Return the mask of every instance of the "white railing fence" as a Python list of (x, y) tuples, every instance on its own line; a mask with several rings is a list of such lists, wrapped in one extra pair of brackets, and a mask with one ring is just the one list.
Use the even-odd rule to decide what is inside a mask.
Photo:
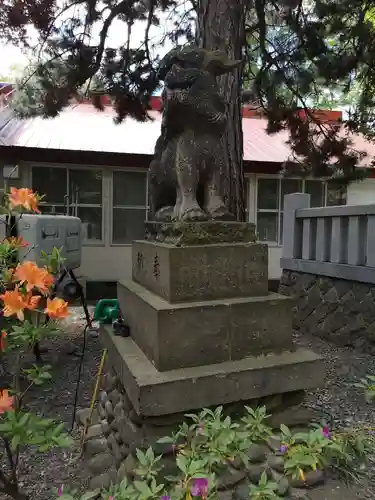
[(302, 193), (297, 193), (284, 196), (284, 211), (283, 228), (284, 240), (281, 267), (284, 269), (368, 283), (375, 283), (375, 205), (351, 206), (337, 206), (317, 208), (310, 208), (310, 195)]

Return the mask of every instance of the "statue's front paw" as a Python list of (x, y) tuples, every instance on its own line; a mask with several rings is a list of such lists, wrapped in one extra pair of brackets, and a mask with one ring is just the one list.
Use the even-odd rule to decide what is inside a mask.
[(181, 210), (181, 213), (180, 220), (187, 221), (203, 221), (208, 220), (208, 217), (206, 213), (198, 206), (196, 207), (191, 207), (184, 210)]
[(209, 211), (210, 215), (213, 220), (230, 221), (235, 220), (235, 216), (229, 212), (225, 206), (220, 206), (210, 210)]
[(174, 207), (170, 206), (165, 206), (156, 212), (154, 217), (155, 221), (160, 222), (168, 222), (172, 220), (173, 218), (173, 213)]

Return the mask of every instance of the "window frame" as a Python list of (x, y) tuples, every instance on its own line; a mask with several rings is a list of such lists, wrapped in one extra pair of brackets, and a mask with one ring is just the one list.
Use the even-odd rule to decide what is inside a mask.
[[(148, 219), (149, 213), (149, 203), (148, 174), (148, 169), (144, 168), (115, 168), (111, 170), (110, 195), (110, 212), (109, 243), (110, 247), (131, 247), (133, 242), (127, 243), (117, 243), (113, 242), (114, 211), (114, 209), (133, 210), (145, 210), (145, 221), (149, 220)], [(146, 191), (145, 202), (145, 206), (137, 205), (114, 205), (114, 191), (113, 187), (114, 183), (114, 173), (119, 172), (133, 173), (143, 175), (145, 175), (146, 179), (145, 187)]]
[[(302, 192), (305, 193), (305, 185), (306, 181), (314, 181), (323, 183), (322, 192), (324, 206), (327, 206), (328, 190), (328, 184), (327, 179), (310, 177), (303, 178), (296, 176), (285, 178), (279, 175), (261, 174), (256, 174), (255, 181), (255, 225), (258, 226), (258, 213), (277, 213), (277, 241), (270, 241), (258, 240), (261, 242), (266, 244), (271, 247), (282, 247), (281, 230), (281, 216), (283, 212), (283, 207), (282, 205), (283, 201), (281, 197), (282, 191), (282, 180), (299, 180), (302, 184)], [(278, 209), (258, 209), (258, 181), (263, 179), (269, 179), (276, 180), (278, 184)]]
[[(62, 211), (65, 215), (76, 216), (71, 213), (76, 208), (101, 208), (101, 240), (84, 238), (82, 242), (83, 246), (105, 246), (105, 212), (104, 208), (105, 200), (104, 192), (105, 188), (105, 184), (104, 180), (105, 174), (104, 168), (94, 165), (59, 164), (49, 163), (42, 164), (40, 163), (29, 163), (30, 171), (30, 185), (33, 186), (33, 174), (34, 168), (42, 168), (65, 169), (66, 173), (66, 196), (69, 196), (70, 186), (69, 170), (85, 170), (90, 171), (97, 170), (101, 171), (102, 176), (101, 203), (99, 204), (91, 204), (79, 203), (76, 205), (69, 203), (69, 205), (65, 204), (43, 202), (39, 204), (42, 206), (62, 208)], [(65, 212), (68, 207), (68, 213)]]

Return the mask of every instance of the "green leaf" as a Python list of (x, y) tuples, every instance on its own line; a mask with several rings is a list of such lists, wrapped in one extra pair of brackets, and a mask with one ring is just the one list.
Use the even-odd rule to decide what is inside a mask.
[(147, 459), (146, 455), (140, 450), (138, 448), (136, 451), (136, 455), (138, 460), (141, 465), (146, 466), (148, 465)]
[(17, 434), (13, 436), (11, 442), (11, 447), (13, 451), (16, 451), (18, 446), (20, 445), (21, 440), (21, 436)]
[(146, 482), (136, 481), (133, 482), (134, 486), (138, 492), (139, 491), (142, 494), (146, 496), (152, 496), (152, 493), (149, 487)]
[(160, 438), (157, 442), (157, 443), (162, 444), (174, 444), (175, 441), (174, 440), (172, 437), (162, 437), (164, 438)]
[(291, 431), (290, 430), (286, 425), (282, 424), (281, 423), (280, 428), (281, 432), (287, 437), (291, 437), (292, 435)]
[(96, 491), (87, 492), (81, 496), (80, 500), (90, 500), (98, 497), (100, 490), (94, 490)]
[(265, 486), (267, 483), (268, 479), (267, 475), (265, 471), (263, 471), (263, 472), (260, 479), (259, 484), (259, 486)]
[(187, 474), (188, 470), (188, 464), (187, 459), (186, 457), (182, 455), (178, 455), (176, 459), (176, 464), (179, 469), (185, 474)]

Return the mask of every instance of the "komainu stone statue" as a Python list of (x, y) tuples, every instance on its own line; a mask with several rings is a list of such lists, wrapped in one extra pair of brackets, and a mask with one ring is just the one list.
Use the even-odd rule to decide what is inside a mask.
[(150, 218), (157, 221), (232, 220), (233, 216), (229, 213), (220, 194), (220, 177), (224, 170), (224, 149), (223, 136), (227, 121), (227, 108), (225, 100), (220, 94), (216, 81), (216, 77), (232, 70), (239, 65), (242, 61), (230, 61), (223, 52), (200, 49), (194, 46), (189, 46), (182, 49), (174, 49), (167, 54), (160, 63), (159, 78), (164, 81), (163, 102), (163, 114), (161, 134), (156, 144), (154, 157), (149, 170)]

